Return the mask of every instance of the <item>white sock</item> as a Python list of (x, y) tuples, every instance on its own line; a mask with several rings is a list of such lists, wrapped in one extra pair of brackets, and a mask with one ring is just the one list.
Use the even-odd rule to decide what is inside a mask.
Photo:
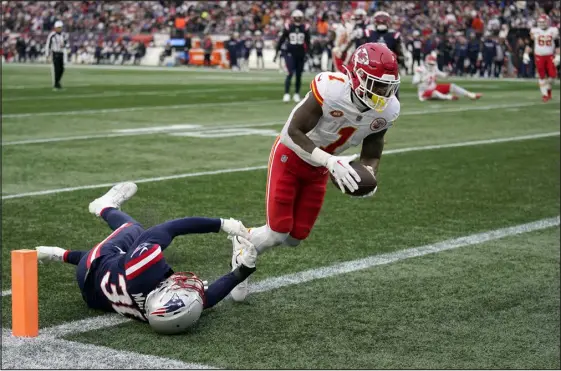
[(542, 96), (547, 96), (548, 92), (548, 85), (546, 80), (544, 79), (539, 79), (539, 84), (540, 90), (542, 94)]
[(439, 92), (435, 90), (435, 91), (432, 92), (431, 98), (435, 99), (446, 100), (452, 100), (452, 95), (448, 94), (444, 94)]
[(471, 98), (474, 97), (474, 94), (459, 86), (455, 84), (451, 84), (450, 88), (451, 92), (459, 96), (467, 96)]
[(552, 89), (553, 83), (553, 78), (549, 77), (551, 78), (548, 78), (548, 87), (547, 85), (548, 91)]

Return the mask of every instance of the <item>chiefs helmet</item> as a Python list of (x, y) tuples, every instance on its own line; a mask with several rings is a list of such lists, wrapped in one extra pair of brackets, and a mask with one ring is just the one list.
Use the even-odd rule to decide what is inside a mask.
[(292, 21), (297, 25), (301, 24), (304, 18), (304, 16), (303, 12), (297, 9), (293, 11), (291, 15)]
[(352, 89), (358, 98), (367, 106), (378, 111), (383, 111), (387, 106), (389, 100), (397, 91), (400, 83), (399, 68), (398, 62), (396, 56), (385, 44), (377, 43), (366, 43), (357, 48), (352, 55), (349, 62), (345, 67), (351, 84)]
[(435, 57), (432, 53), (428, 55), (427, 55), (425, 59), (425, 64), (428, 70), (430, 71), (434, 70), (437, 64), (437, 62), (436, 55)]
[(550, 24), (550, 17), (545, 14), (543, 14), (538, 18), (537, 23), (538, 27), (544, 30), (548, 28)]
[(373, 19), (375, 26), (376, 30), (379, 31), (387, 31), (389, 28), (391, 22), (391, 18), (389, 14), (389, 13), (383, 11), (379, 11), (374, 14)]

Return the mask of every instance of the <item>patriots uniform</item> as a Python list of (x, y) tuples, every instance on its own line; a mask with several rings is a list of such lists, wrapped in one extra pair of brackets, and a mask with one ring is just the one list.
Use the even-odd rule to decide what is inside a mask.
[(246, 60), (248, 60), (252, 49), (253, 49), (254, 45), (252, 38), (245, 38), (243, 41), (243, 58)]
[[(104, 211), (104, 218), (126, 218), (127, 222), (119, 226), (105, 239), (88, 252), (76, 252), (68, 251), (69, 254), (82, 253), (76, 272), (76, 278), (84, 300), (91, 308), (114, 312), (142, 321), (147, 321), (144, 304), (148, 294), (174, 273), (163, 256), (163, 252), (171, 243), (174, 237), (186, 234), (220, 232), (222, 220), (209, 218), (186, 218), (169, 221), (146, 230), (132, 218), (117, 209)], [(234, 286), (246, 278), (237, 276), (233, 271), (213, 283), (205, 293), (205, 309), (213, 306), (225, 297)], [(166, 308), (174, 308), (181, 303), (166, 303)], [(65, 256), (64, 261), (70, 261)], [(108, 217), (109, 213), (115, 214)]]
[(366, 42), (381, 43), (385, 44), (388, 48), (399, 56), (400, 33), (401, 32), (379, 32), (375, 30), (367, 30), (367, 35), (368, 41)]
[(355, 49), (368, 42), (368, 30), (366, 24), (360, 23), (362, 24), (356, 24), (351, 34), (351, 39), (355, 46)]

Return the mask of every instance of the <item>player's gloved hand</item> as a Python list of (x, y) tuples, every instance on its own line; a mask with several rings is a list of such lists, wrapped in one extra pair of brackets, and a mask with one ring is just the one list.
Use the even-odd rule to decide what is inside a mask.
[(275, 54), (274, 58), (273, 59), (273, 63), (276, 63), (278, 55), (279, 54)]
[(230, 235), (243, 237), (244, 238), (249, 239), (250, 237), (249, 233), (246, 227), (239, 221), (232, 218), (228, 219), (221, 219), (222, 222), (221, 226), (221, 230), (225, 232)]
[(354, 169), (348, 164), (358, 157), (357, 154), (349, 156), (333, 156), (319, 148), (316, 147), (311, 153), (312, 160), (326, 167), (335, 179), (342, 192), (345, 193), (345, 186), (352, 192), (358, 190), (358, 182), (362, 181), (360, 177)]
[(256, 249), (254, 245), (246, 239), (241, 237), (237, 239), (243, 246), (237, 258), (238, 262), (249, 268), (255, 268), (257, 256), (258, 254)]
[(204, 291), (207, 291), (208, 289), (208, 282), (207, 280), (203, 280), (202, 282), (203, 284)]
[(349, 164), (359, 156), (357, 154), (350, 156), (331, 156), (328, 160), (326, 166), (330, 172), (334, 177), (342, 192), (345, 193), (345, 187), (352, 192), (358, 190), (358, 186), (357, 182), (361, 181), (360, 177), (357, 173)]

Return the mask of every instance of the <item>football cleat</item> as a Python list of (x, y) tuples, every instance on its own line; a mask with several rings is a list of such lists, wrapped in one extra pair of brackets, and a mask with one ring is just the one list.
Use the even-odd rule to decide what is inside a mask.
[(543, 97), (542, 95), (542, 100), (544, 103), (548, 102), (551, 98), (549, 96), (545, 95)]
[(451, 100), (455, 101), (459, 99), (459, 97), (455, 95), (452, 95)]
[(284, 94), (283, 98), (283, 102), (286, 103), (290, 102), (290, 94), (286, 93), (287, 94)]
[(63, 261), (64, 253), (67, 251), (64, 249), (59, 247), (43, 246), (39, 246), (35, 248), (37, 252), (37, 257), (39, 261), (48, 261), (46, 260), (55, 261)]
[(297, 93), (296, 92), (293, 96), (293, 101), (296, 103), (300, 102), (301, 99), (299, 94)]
[(469, 98), (472, 100), (477, 100), (481, 98), (482, 96), (482, 94), (480, 93), (476, 93), (471, 97)]
[(551, 99), (552, 99), (552, 89), (548, 89), (548, 98)]
[[(240, 237), (234, 236), (231, 237), (233, 249), (231, 264), (233, 271), (241, 265), (244, 264), (250, 268), (255, 267), (255, 261), (257, 254), (254, 246), (248, 241)], [(241, 302), (245, 300), (249, 293), (248, 278), (246, 280), (237, 285), (230, 293), (233, 300), (237, 302)], [(255, 254), (253, 255), (249, 245), (253, 246), (253, 251)], [(245, 264), (253, 265), (249, 266)]]
[(96, 199), (89, 204), (89, 212), (99, 217), (104, 208), (112, 207), (117, 209), (120, 208), (123, 203), (131, 198), (137, 191), (137, 185), (132, 182), (125, 182), (116, 185), (111, 188), (108, 192), (99, 198)]

